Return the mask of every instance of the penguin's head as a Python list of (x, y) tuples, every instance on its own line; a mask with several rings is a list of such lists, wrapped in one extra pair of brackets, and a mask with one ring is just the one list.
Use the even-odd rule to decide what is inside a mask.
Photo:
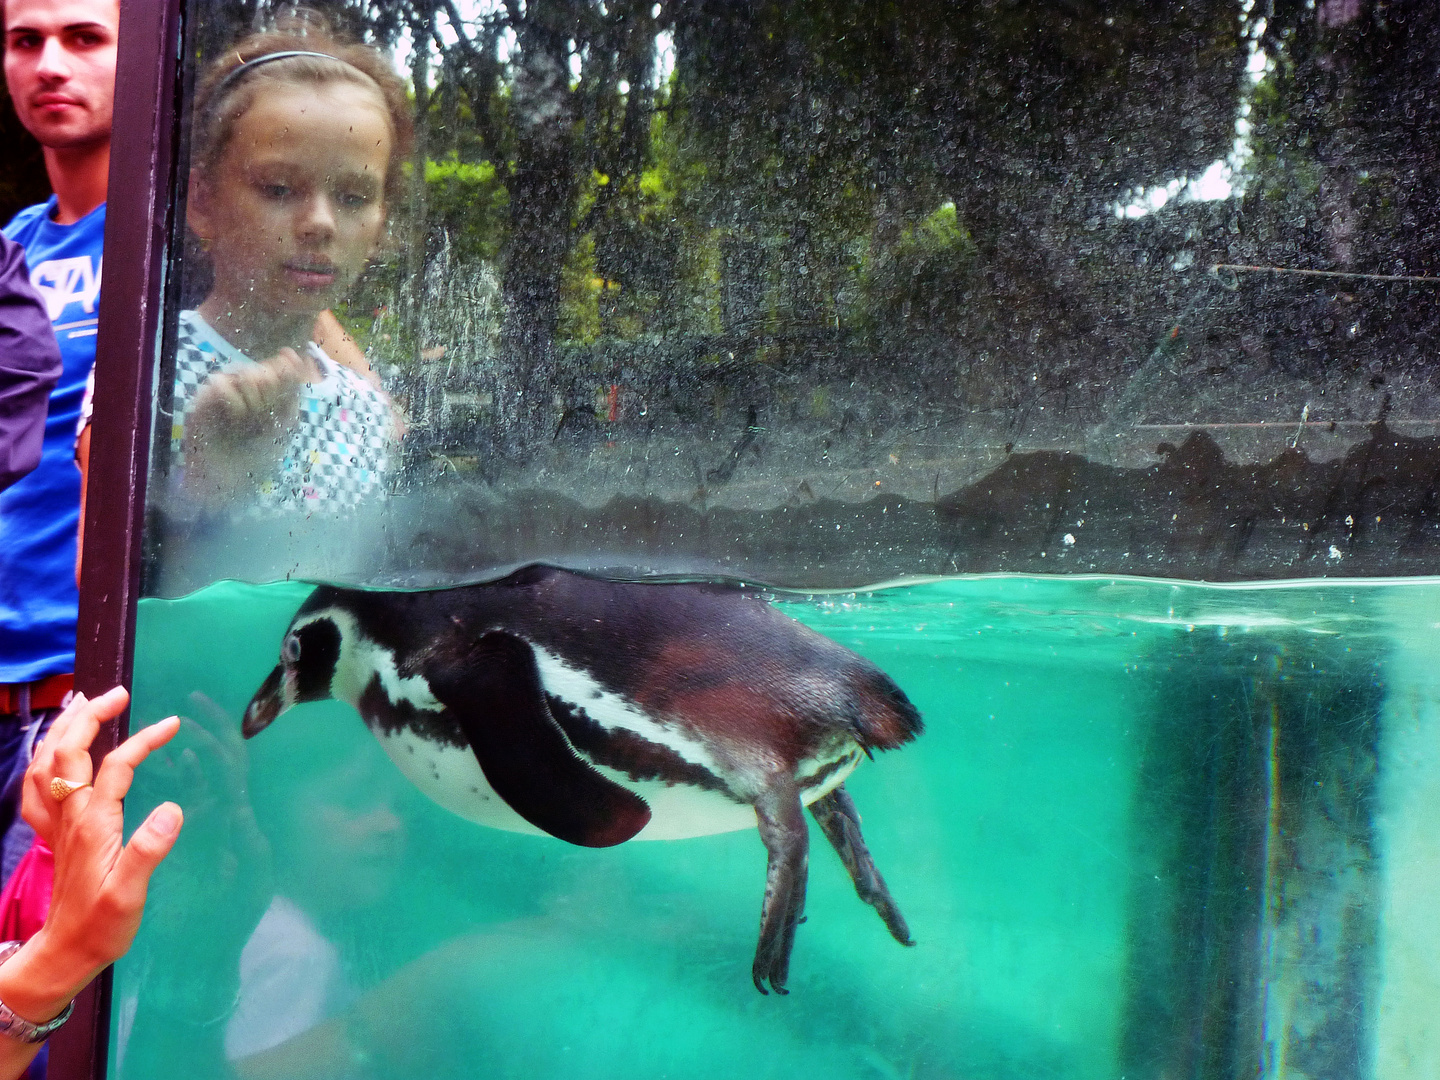
[(333, 696), (332, 687), (342, 651), (342, 631), (331, 613), (322, 612), (298, 616), (286, 633), (281, 646), (280, 660), (253, 697), (244, 714), (242, 729), (243, 737), (250, 738), (264, 730), (280, 715), (296, 704), (324, 700)]

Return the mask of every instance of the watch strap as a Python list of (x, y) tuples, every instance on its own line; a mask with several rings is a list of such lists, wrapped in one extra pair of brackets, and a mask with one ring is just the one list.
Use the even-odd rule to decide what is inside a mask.
[[(74, 1011), (73, 999), (58, 1016), (41, 1024), (36, 1024), (17, 1015), (2, 1001), (0, 1001), (0, 1032), (22, 1042), (31, 1043), (41, 1042), (68, 1020)], [(10, 941), (0, 944), (0, 965), (10, 958), (24, 943), (17, 941)]]

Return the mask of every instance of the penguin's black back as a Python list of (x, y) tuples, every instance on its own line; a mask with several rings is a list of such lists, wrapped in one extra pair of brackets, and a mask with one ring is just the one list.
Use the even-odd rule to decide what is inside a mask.
[(734, 737), (769, 740), (776, 714), (788, 717), (799, 741), (791, 750), (802, 757), (810, 740), (842, 726), (866, 749), (895, 748), (921, 733), (920, 717), (898, 686), (875, 665), (775, 610), (769, 603), (742, 588), (717, 584), (614, 582), (536, 564), (495, 582), (428, 591), (390, 592), (319, 586), (301, 609), (301, 615), (333, 604), (353, 613), (369, 637), (403, 657), (419, 655), (435, 641), (458, 630), (470, 637), (497, 630), (515, 635), (548, 652), (655, 715), (691, 719), (708, 727), (722, 723)]

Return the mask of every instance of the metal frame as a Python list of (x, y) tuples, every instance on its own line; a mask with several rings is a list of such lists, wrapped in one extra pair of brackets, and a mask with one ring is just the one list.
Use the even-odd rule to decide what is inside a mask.
[[(125, 0), (121, 13), (104, 253), (105, 277), (100, 303), (95, 395), (77, 633), (76, 689), (91, 695), (131, 681), (153, 404), (155, 350), (163, 307), (167, 243), (171, 230), (181, 0)], [(55, 1080), (100, 1080), (107, 1074), (111, 973), (108, 968), (77, 1000), (72, 1020), (51, 1038), (49, 1074)], [(101, 731), (91, 752), (97, 759), (116, 745), (128, 729), (128, 713)]]

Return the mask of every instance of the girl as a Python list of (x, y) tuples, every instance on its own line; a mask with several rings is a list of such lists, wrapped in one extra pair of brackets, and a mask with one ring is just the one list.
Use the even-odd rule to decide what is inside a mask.
[(173, 403), (172, 464), (181, 492), (211, 507), (242, 499), (267, 510), (341, 508), (382, 492), (393, 423), (388, 397), (358, 372), (335, 362), (313, 339), (317, 319), (344, 296), (379, 248), (413, 127), (404, 88), (385, 57), (370, 47), (341, 41), (308, 25), (303, 31), (255, 34), (228, 50), (203, 79), (196, 98), (188, 222), (214, 261), (214, 284), (199, 308), (180, 315)]

